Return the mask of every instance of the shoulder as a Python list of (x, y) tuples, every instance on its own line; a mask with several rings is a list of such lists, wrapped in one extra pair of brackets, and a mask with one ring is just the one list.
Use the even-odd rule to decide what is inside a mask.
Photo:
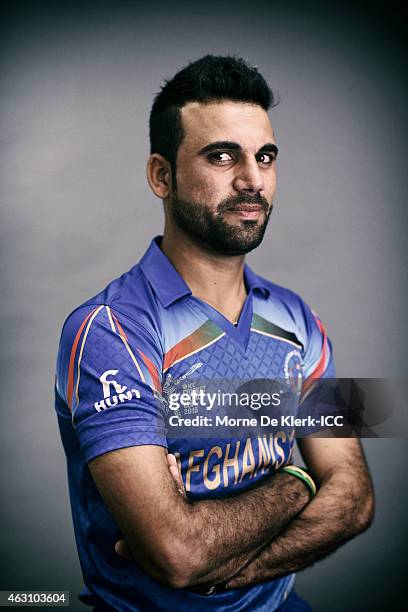
[(305, 376), (334, 377), (335, 373), (334, 367), (332, 346), (327, 334), (325, 326), (318, 315), (296, 292), (273, 283), (262, 278), (262, 285), (268, 290), (266, 298), (254, 300), (254, 313), (274, 323), (282, 329), (294, 334), (303, 347), (303, 355), (305, 372)]
[(255, 300), (254, 309), (255, 313), (268, 319), (273, 318), (277, 325), (296, 334), (304, 347), (306, 347), (310, 338), (312, 331), (316, 326), (319, 318), (316, 313), (299, 294), (292, 290), (274, 283), (264, 278), (260, 277), (263, 286), (267, 291), (266, 299)]
[(57, 392), (70, 406), (74, 404), (74, 388), (79, 387), (79, 373), (86, 384), (86, 375), (91, 376), (94, 371), (105, 372), (119, 371), (123, 373), (137, 371), (143, 380), (153, 376), (155, 385), (158, 378), (157, 373), (161, 367), (163, 352), (160, 330), (160, 308), (150, 287), (137, 264), (128, 272), (108, 284), (102, 291), (74, 309), (65, 320), (61, 334), (57, 358), (56, 371)]
[(134, 327), (147, 333), (157, 340), (160, 334), (161, 308), (151, 287), (138, 263), (131, 269), (112, 281), (101, 291), (72, 310), (64, 322), (60, 341), (67, 340), (70, 344), (79, 330), (95, 322), (110, 328), (121, 326), (126, 327)]

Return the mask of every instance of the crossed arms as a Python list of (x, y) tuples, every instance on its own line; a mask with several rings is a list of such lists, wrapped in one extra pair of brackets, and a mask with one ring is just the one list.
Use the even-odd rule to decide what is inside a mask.
[(309, 495), (304, 483), (288, 473), (278, 473), (253, 489), (226, 499), (190, 502), (181, 494), (168, 468), (166, 449), (158, 446), (133, 447), (110, 452), (91, 461), (89, 469), (102, 496), (122, 532), (133, 557), (148, 573), (160, 582), (174, 588), (194, 588), (226, 583), (226, 588), (241, 587), (276, 578), (311, 565), (368, 527), (372, 521), (374, 504), (372, 484), (358, 439), (338, 439), (306, 438), (299, 441), (301, 453), (319, 487), (316, 497), (309, 503)]

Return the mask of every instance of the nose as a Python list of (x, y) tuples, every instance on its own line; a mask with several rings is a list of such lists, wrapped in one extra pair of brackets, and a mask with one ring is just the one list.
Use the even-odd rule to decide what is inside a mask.
[(262, 172), (255, 158), (244, 158), (237, 167), (237, 172), (233, 182), (234, 189), (239, 192), (246, 192), (253, 194), (260, 192), (264, 189), (264, 180)]

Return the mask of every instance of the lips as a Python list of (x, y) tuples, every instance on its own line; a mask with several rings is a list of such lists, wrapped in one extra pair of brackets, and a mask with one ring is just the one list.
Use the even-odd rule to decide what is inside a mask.
[(228, 209), (232, 211), (243, 212), (258, 212), (263, 210), (263, 208), (261, 205), (247, 204), (240, 204), (230, 208)]
[[(264, 211), (264, 207), (258, 204), (238, 204), (234, 206), (227, 209), (227, 212), (240, 218), (249, 221), (258, 222), (261, 216)], [(267, 213), (265, 210), (265, 216)]]
[(249, 220), (259, 220), (261, 213), (267, 216), (272, 206), (266, 199), (266, 198), (259, 194), (255, 195), (245, 194), (243, 193), (236, 196), (231, 196), (222, 201), (218, 206), (218, 214), (236, 215), (239, 217)]

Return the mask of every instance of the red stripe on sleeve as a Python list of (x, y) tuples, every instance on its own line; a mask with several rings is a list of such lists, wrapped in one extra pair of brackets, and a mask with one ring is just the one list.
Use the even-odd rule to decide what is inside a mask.
[(162, 391), (161, 378), (157, 369), (154, 364), (147, 355), (143, 353), (140, 349), (137, 349), (143, 360), (146, 366), (153, 381), (154, 386), (156, 390), (160, 392)]
[(112, 311), (112, 315), (117, 326), (119, 330), (120, 335), (127, 341), (128, 341), (128, 339), (125, 333), (116, 316), (115, 316)]
[(74, 383), (74, 372), (75, 358), (76, 352), (81, 335), (84, 328), (87, 322), (92, 315), (98, 308), (94, 308), (85, 318), (82, 323), (75, 337), (72, 347), (70, 357), (68, 373), (67, 399), (68, 407), (72, 412), (72, 402)]
[[(148, 370), (153, 382), (155, 389), (161, 392), (161, 378), (154, 364), (146, 354), (138, 348), (137, 349), (143, 360)], [(126, 341), (129, 341), (117, 317), (112, 313), (112, 315), (117, 326), (120, 334)]]
[(323, 345), (321, 355), (317, 364), (315, 368), (309, 376), (305, 380), (302, 387), (302, 395), (308, 390), (313, 383), (313, 381), (320, 378), (324, 372), (326, 366), (326, 362), (328, 351), (327, 333), (323, 324), (316, 316), (315, 318), (316, 322), (323, 337)]

